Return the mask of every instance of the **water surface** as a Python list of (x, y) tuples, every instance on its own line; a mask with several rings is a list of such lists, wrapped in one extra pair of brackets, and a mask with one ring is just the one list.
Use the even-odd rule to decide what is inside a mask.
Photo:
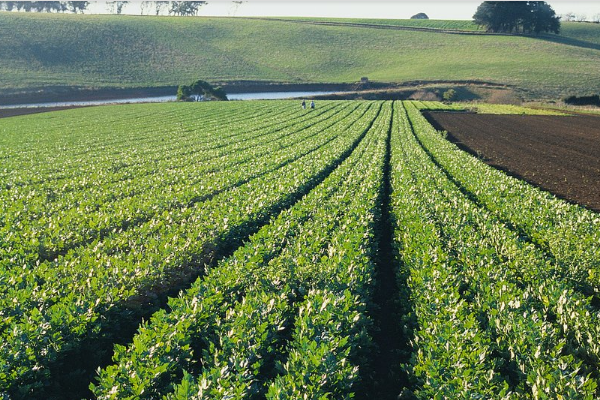
[[(142, 97), (119, 99), (81, 101), (49, 102), (22, 104), (4, 105), (0, 107), (5, 109), (24, 108), (58, 107), (99, 105), (112, 104), (137, 103), (148, 103), (171, 102), (176, 100), (176, 96)], [(244, 93), (232, 93), (227, 95), (230, 100), (267, 100), (306, 97), (327, 94), (338, 93), (333, 91), (296, 91), (294, 92), (266, 92)]]

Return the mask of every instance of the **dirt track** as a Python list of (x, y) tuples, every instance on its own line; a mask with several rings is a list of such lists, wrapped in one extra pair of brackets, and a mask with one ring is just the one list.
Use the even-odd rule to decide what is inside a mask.
[(489, 115), (454, 113), (431, 113), (426, 115), (437, 129), (448, 131), (450, 139), (466, 150), (481, 157), (489, 164), (551, 192), (561, 197), (600, 212), (600, 117), (590, 116), (559, 117), (553, 116)]
[(76, 108), (76, 106), (64, 106), (62, 107), (45, 107), (33, 108), (35, 107), (29, 108), (18, 108), (4, 109), (0, 108), (0, 118), (3, 118), (15, 116), (24, 115), (54, 111)]

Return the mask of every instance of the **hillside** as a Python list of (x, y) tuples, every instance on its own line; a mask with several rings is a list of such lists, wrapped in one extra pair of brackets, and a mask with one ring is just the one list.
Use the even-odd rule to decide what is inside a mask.
[[(563, 36), (550, 35), (542, 38), (449, 33), (396, 29), (404, 24), (419, 27), (417, 22), (358, 20), (347, 20), (349, 24), (323, 25), (307, 20), (286, 21), (233, 18), (194, 18), (0, 13), (0, 96), (6, 97), (16, 92), (59, 89), (67, 87), (86, 88), (135, 88), (173, 86), (200, 78), (213, 82), (240, 80), (299, 83), (355, 82), (365, 75), (374, 81), (399, 83), (409, 81), (483, 81), (509, 85), (524, 89), (528, 97), (560, 97), (571, 94), (597, 93), (600, 89), (600, 24), (563, 23)], [(440, 29), (477, 29), (467, 24), (452, 24), (447, 22), (439, 22)], [(421, 27), (436, 28), (436, 22), (423, 21)], [(365, 24), (389, 24), (390, 28), (372, 27)]]

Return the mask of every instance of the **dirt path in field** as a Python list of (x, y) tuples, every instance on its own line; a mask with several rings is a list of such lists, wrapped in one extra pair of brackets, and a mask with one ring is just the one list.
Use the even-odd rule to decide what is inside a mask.
[[(411, 352), (410, 339), (402, 330), (399, 322), (404, 318), (403, 314), (408, 314), (407, 310), (412, 309), (412, 304), (406, 304), (399, 305), (399, 299), (403, 299), (398, 285), (406, 286), (407, 282), (399, 282), (396, 278), (397, 274), (395, 260), (400, 259), (395, 251), (393, 243), (394, 221), (390, 212), (391, 176), (391, 141), (392, 127), (390, 122), (386, 144), (386, 153), (384, 163), (384, 186), (381, 198), (381, 215), (378, 222), (378, 250), (375, 262), (376, 268), (376, 275), (373, 302), (367, 311), (372, 319), (374, 326), (371, 332), (375, 346), (366, 367), (361, 370), (364, 383), (356, 394), (356, 400), (365, 400), (374, 398), (384, 400), (396, 400), (401, 392), (407, 391), (410, 384), (408, 376), (401, 368), (401, 364), (410, 362)], [(405, 287), (401, 292), (406, 292)]]
[(490, 115), (463, 113), (452, 113), (434, 112), (425, 114), (427, 118), (437, 129), (449, 131), (448, 137), (462, 148), (480, 157), (489, 164), (567, 200), (600, 212), (600, 117), (586, 116), (559, 117), (553, 116)]
[(0, 118), (4, 118), (22, 115), (26, 115), (31, 114), (48, 112), (75, 108), (80, 106), (66, 106), (62, 107), (52, 107), (24, 108), (0, 109)]

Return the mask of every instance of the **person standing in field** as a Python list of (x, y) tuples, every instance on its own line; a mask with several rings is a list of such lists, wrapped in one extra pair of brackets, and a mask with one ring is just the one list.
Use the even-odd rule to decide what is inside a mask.
[(302, 109), (306, 109), (306, 103), (304, 99), (301, 104), (302, 108)]
[(314, 101), (311, 101), (310, 106), (311, 109), (314, 109), (315, 108), (315, 104)]

